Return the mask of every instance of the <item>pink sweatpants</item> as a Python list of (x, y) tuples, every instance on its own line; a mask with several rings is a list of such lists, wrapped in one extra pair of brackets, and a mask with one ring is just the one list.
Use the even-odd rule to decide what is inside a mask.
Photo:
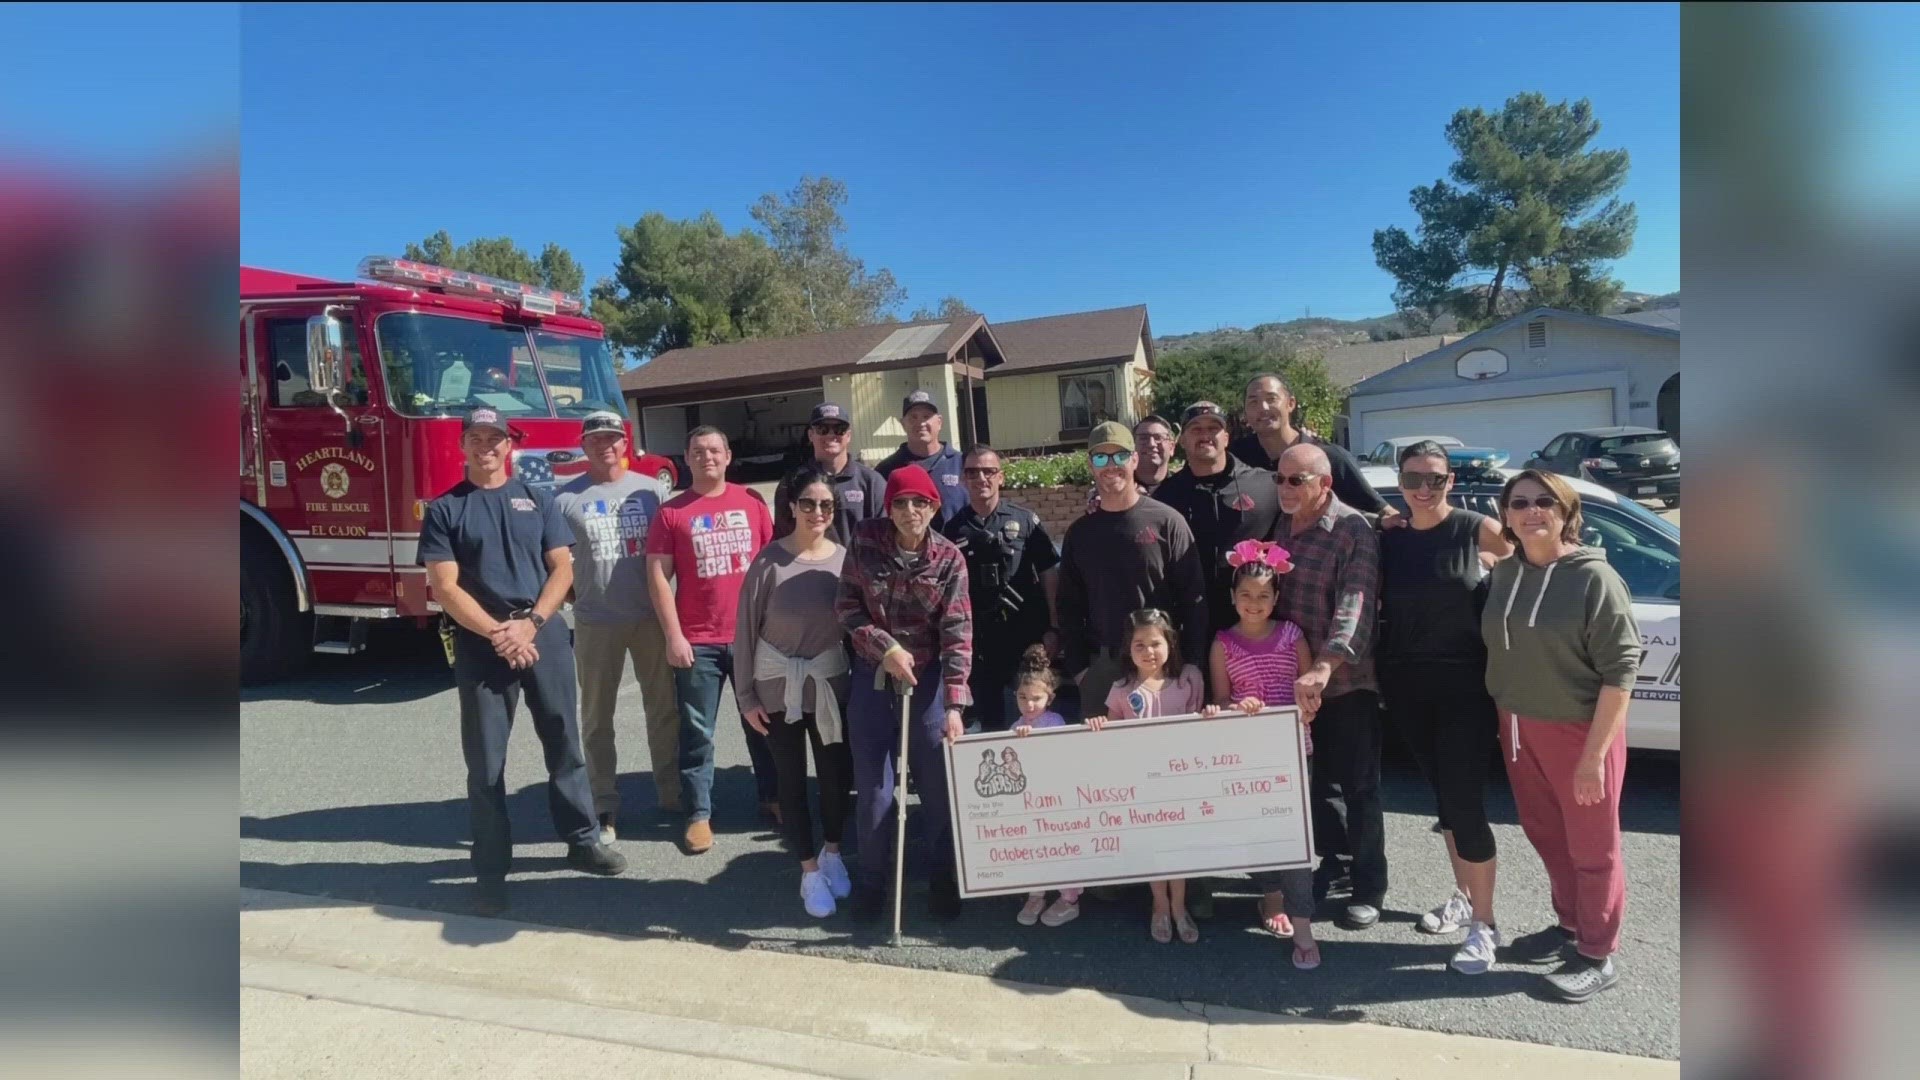
[(1561, 926), (1574, 931), (1579, 953), (1596, 960), (1611, 956), (1617, 949), (1624, 913), (1626, 880), (1621, 850), (1620, 797), (1626, 759), (1624, 731), (1608, 749), (1603, 763), (1604, 795), (1599, 803), (1580, 807), (1573, 796), (1574, 771), (1590, 730), (1588, 724), (1534, 719), (1502, 711), (1499, 737), (1522, 828), (1544, 864), (1550, 881), (1552, 903)]

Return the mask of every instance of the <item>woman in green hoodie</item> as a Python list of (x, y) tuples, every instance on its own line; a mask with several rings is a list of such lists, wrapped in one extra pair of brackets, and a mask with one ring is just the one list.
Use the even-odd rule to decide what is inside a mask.
[(1618, 807), (1626, 759), (1625, 716), (1642, 649), (1627, 587), (1599, 550), (1580, 545), (1580, 496), (1563, 477), (1530, 468), (1509, 479), (1500, 497), (1504, 534), (1520, 550), (1494, 568), (1481, 628), (1488, 650), (1487, 689), (1499, 707), (1503, 755), (1523, 829), (1548, 870), (1557, 925), (1512, 941), (1511, 953), (1522, 961), (1545, 962), (1564, 955), (1564, 963), (1546, 978), (1549, 991), (1566, 1001), (1583, 1002), (1618, 983), (1614, 961), (1626, 899)]

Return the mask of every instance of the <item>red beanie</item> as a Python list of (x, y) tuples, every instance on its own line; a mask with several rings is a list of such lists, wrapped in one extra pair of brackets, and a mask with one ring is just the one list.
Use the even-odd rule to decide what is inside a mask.
[(941, 501), (939, 493), (930, 475), (919, 465), (905, 465), (892, 472), (887, 481), (884, 498), (887, 509), (891, 509), (895, 499), (903, 495), (919, 495), (938, 505)]

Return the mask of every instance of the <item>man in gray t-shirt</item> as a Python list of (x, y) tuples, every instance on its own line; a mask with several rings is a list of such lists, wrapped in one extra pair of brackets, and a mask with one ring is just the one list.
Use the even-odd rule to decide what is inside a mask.
[(614, 412), (596, 412), (583, 419), (582, 441), (589, 472), (559, 489), (556, 502), (574, 537), (574, 613), (576, 669), (581, 698), (580, 721), (590, 783), (604, 842), (615, 840), (620, 802), (614, 734), (614, 713), (624, 660), (630, 658), (641, 692), (656, 791), (660, 807), (677, 809), (680, 802), (678, 762), (678, 714), (664, 636), (647, 591), (646, 546), (648, 529), (669, 493), (659, 481), (627, 470), (625, 463), (629, 450), (624, 419)]

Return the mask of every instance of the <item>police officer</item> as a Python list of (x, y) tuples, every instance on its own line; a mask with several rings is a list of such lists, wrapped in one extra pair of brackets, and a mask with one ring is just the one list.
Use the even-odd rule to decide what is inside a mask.
[(981, 731), (1007, 731), (1016, 715), (1007, 709), (1011, 678), (1021, 654), (1032, 644), (1043, 641), (1050, 653), (1058, 650), (1057, 640), (1052, 629), (1059, 554), (1036, 512), (1000, 499), (1003, 481), (1000, 456), (989, 446), (975, 446), (965, 455), (962, 473), (969, 500), (945, 525), (941, 531), (960, 548), (967, 562), (970, 600), (975, 624), (973, 665), (969, 682)]
[(573, 582), (570, 532), (551, 494), (533, 489), (506, 469), (513, 438), (497, 410), (477, 407), (466, 420), (461, 438), (467, 477), (427, 506), (418, 547), (418, 560), (428, 571), (431, 594), (455, 624), (452, 647), (466, 769), (478, 911), (492, 916), (507, 909), (506, 877), (513, 856), (504, 773), (513, 718), (523, 694), (549, 770), (548, 802), (554, 828), (567, 845), (567, 864), (579, 872), (615, 876), (627, 868), (624, 857), (601, 845), (578, 723), (572, 630), (557, 614)]

